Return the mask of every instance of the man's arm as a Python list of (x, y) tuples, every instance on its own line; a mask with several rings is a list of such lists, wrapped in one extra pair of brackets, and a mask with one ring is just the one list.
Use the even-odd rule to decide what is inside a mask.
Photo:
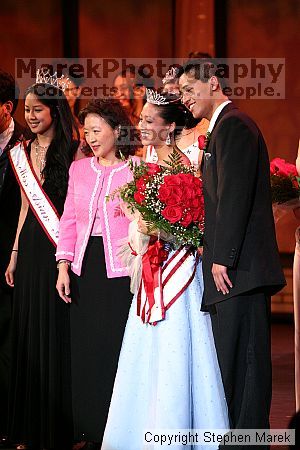
[(218, 182), (217, 192), (218, 202), (216, 216), (216, 222), (213, 255), (213, 262), (220, 265), (233, 268), (236, 264), (246, 231), (251, 210), (253, 197), (256, 184), (257, 168), (259, 146), (257, 140), (258, 138), (244, 122), (239, 117), (230, 117), (221, 124), (216, 140), (216, 158)]

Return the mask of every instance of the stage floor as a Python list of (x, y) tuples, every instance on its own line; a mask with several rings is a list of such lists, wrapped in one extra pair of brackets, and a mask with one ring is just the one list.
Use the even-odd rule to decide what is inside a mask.
[[(294, 386), (294, 329), (292, 321), (280, 321), (277, 319), (272, 322), (272, 349), (273, 371), (273, 395), (271, 411), (271, 428), (287, 428), (295, 409)], [(287, 447), (280, 446), (276, 447), (275, 446), (271, 449), (287, 450)]]

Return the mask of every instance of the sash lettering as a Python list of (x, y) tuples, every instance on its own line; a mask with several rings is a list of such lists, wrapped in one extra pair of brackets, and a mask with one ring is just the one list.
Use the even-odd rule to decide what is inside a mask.
[(44, 191), (40, 182), (35, 174), (25, 149), (25, 143), (21, 142), (9, 151), (9, 155), (12, 167), (15, 173), (16, 178), (29, 203), (32, 210), (48, 237), (55, 247), (57, 246), (59, 230), (59, 216), (53, 204)]

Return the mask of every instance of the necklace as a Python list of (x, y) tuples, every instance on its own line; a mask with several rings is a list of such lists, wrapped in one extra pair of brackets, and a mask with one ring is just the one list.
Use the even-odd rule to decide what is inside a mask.
[(38, 168), (39, 172), (39, 176), (40, 180), (42, 177), (42, 173), (45, 167), (46, 161), (46, 156), (47, 150), (50, 144), (43, 146), (40, 144), (39, 143), (37, 138), (35, 141), (35, 154), (36, 164)]

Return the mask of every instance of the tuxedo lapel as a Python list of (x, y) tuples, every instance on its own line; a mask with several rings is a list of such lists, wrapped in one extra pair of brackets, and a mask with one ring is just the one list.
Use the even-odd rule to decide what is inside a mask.
[(213, 128), (211, 132), (211, 136), (213, 134), (218, 124), (223, 117), (231, 111), (233, 110), (237, 110), (238, 109), (233, 103), (229, 103), (224, 107), (218, 116)]

